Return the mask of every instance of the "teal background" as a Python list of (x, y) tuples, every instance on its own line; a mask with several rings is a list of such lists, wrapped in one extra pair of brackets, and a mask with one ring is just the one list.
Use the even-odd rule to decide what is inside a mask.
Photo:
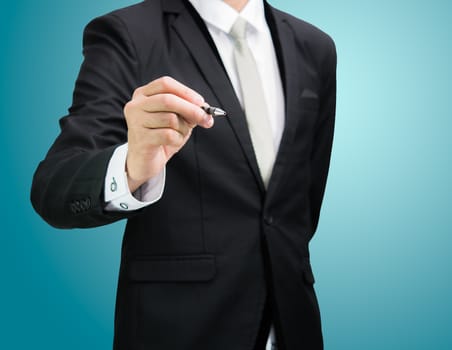
[[(272, 4), (316, 24), (335, 38), (339, 58), (337, 124), (330, 175), (319, 228), (311, 247), (317, 290), (322, 310), (326, 349), (368, 350), (395, 349), (452, 349), (452, 279), (451, 275), (452, 221), (451, 113), (452, 69), (452, 4), (448, 1), (367, 0), (323, 1), (273, 1)], [(97, 229), (64, 231), (51, 228), (34, 213), (29, 202), (29, 190), (33, 171), (58, 133), (58, 118), (66, 113), (81, 58), (81, 36), (84, 25), (92, 18), (132, 2), (123, 1), (38, 1), (16, 0), (0, 4), (1, 60), (0, 148), (2, 152), (0, 197), (2, 227), (0, 237), (0, 349), (111, 349), (116, 282), (123, 222)]]

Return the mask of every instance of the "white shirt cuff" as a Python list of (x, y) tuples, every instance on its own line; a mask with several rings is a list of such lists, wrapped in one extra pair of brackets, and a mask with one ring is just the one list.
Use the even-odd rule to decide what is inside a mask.
[(109, 162), (105, 179), (104, 196), (105, 202), (107, 203), (105, 209), (108, 211), (130, 211), (140, 209), (154, 203), (160, 199), (163, 193), (165, 182), (165, 167), (161, 173), (152, 178), (145, 183), (136, 191), (132, 194), (128, 186), (127, 176), (125, 169), (128, 147), (126, 143), (116, 148)]

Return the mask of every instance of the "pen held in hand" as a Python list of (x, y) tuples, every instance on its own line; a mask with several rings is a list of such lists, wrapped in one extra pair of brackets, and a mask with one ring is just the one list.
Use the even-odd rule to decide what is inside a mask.
[(213, 107), (206, 105), (200, 107), (206, 112), (206, 113), (211, 115), (214, 117), (223, 117), (227, 116), (227, 113), (223, 110), (217, 107)]

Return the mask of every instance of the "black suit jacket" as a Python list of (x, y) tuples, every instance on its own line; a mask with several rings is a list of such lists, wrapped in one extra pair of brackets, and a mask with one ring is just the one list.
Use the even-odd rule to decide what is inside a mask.
[[(316, 229), (328, 170), (334, 125), (336, 82), (336, 56), (333, 41), (325, 34), (311, 25), (266, 5), (266, 16), (271, 29), (284, 85), (286, 112), (285, 128), (270, 181), (266, 191), (259, 173), (244, 115), (215, 47), (202, 21), (188, 2), (180, 0), (149, 0), (95, 19), (87, 27), (84, 34), (84, 60), (76, 84), (70, 114), (60, 120), (61, 133), (36, 171), (32, 188), (32, 203), (39, 214), (53, 226), (65, 228), (99, 226), (128, 217), (123, 243), (115, 319), (115, 349), (164, 349), (251, 350), (255, 341), (265, 301), (269, 299), (281, 349), (322, 349), (322, 340), (319, 311), (313, 287), (314, 280), (310, 266), (308, 244)], [(115, 147), (127, 141), (123, 107), (135, 89), (163, 75), (169, 75), (198, 91), (209, 103), (225, 108), (228, 118), (218, 118), (213, 129), (196, 128), (187, 145), (168, 162), (165, 190), (162, 199), (147, 208), (131, 213), (104, 211), (103, 186), (108, 162)]]

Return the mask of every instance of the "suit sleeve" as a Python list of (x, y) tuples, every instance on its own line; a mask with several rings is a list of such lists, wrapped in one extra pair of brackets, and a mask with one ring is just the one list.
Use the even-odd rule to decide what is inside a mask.
[(319, 118), (316, 126), (311, 157), (311, 183), (310, 192), (311, 212), (312, 234), (316, 231), (319, 219), (320, 211), (325, 189), (329, 167), (332, 147), (335, 119), (336, 101), (336, 73), (337, 57), (334, 42), (328, 37), (329, 48), (326, 55), (326, 58), (322, 61), (321, 68), (323, 75), (323, 85), (320, 97), (320, 105)]
[(38, 214), (52, 226), (62, 228), (90, 227), (103, 225), (133, 215), (125, 212), (108, 212), (104, 210), (103, 189), (108, 163), (116, 147), (127, 142), (127, 131), (122, 108), (130, 98), (134, 90), (140, 83), (138, 77), (139, 66), (135, 48), (128, 35), (126, 27), (118, 17), (108, 15), (94, 20), (84, 29), (83, 50), (84, 59), (75, 86), (72, 105), (69, 110), (69, 114), (60, 120), (60, 133), (45, 158), (39, 165), (33, 177), (31, 193), (31, 201)]

